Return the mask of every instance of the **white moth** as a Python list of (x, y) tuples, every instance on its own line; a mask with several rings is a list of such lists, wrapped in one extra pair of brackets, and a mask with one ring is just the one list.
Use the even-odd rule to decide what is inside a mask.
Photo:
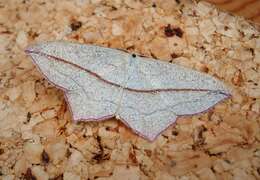
[(164, 130), (169, 126), (175, 122), (178, 116), (191, 115), (199, 113), (207, 110), (214, 105), (224, 99), (230, 97), (230, 93), (221, 82), (208, 75), (177, 65), (168, 63), (154, 59), (141, 57), (118, 50), (103, 47), (64, 42), (48, 42), (35, 45), (25, 50), (32, 58), (34, 62), (46, 78), (56, 86), (64, 90), (74, 120), (95, 121), (104, 120), (113, 117), (121, 120), (138, 134), (147, 139), (152, 141)]

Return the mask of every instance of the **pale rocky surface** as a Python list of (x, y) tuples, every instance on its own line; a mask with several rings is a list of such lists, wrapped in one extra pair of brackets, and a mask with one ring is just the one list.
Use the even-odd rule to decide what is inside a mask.
[[(148, 1), (120, 0), (76, 0), (72, 1), (30, 0), (0, 0), (0, 137), (0, 179), (8, 180), (19, 179), (110, 179), (163, 179), (260, 179), (260, 58), (260, 35), (257, 27), (240, 17), (235, 17), (220, 11), (206, 3), (197, 3), (186, 0), (177, 1), (167, 0)], [(62, 92), (48, 83), (34, 66), (31, 60), (24, 52), (24, 48), (33, 43), (59, 39), (84, 43), (88, 43), (121, 49), (179, 64), (205, 72), (222, 80), (232, 90), (232, 98), (219, 104), (207, 113), (189, 117), (180, 117), (175, 126), (170, 127), (152, 143), (145, 140), (135, 134), (120, 122), (114, 119), (102, 122), (73, 122)]]

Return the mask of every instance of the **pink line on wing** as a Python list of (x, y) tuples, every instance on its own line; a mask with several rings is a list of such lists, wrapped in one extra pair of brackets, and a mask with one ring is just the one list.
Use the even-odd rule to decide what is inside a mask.
[(227, 93), (220, 90), (199, 89), (188, 89), (183, 88), (179, 89), (170, 88), (164, 89), (144, 89), (146, 90), (139, 89), (135, 89), (121, 86), (121, 85), (114, 83), (105, 79), (96, 73), (89, 70), (71, 62), (65, 60), (61, 58), (53, 56), (54, 55), (49, 55), (45, 53), (39, 52), (38, 51), (26, 50), (25, 52), (30, 54), (31, 53), (37, 54), (43, 56), (44, 56), (51, 60), (51, 59), (62, 62), (66, 64), (68, 64), (86, 72), (94, 76), (100, 80), (106, 83), (119, 88), (123, 88), (125, 90), (131, 91), (139, 93), (155, 93), (160, 92), (177, 91), (175, 92), (185, 91), (192, 92), (190, 91), (199, 92), (214, 92), (226, 95), (227, 96), (231, 95)]

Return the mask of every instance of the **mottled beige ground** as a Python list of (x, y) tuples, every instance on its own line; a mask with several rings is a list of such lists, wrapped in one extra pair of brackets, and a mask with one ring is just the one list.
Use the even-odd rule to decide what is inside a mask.
[[(160, 180), (185, 179), (260, 179), (260, 44), (259, 31), (251, 24), (239, 17), (235, 17), (219, 11), (206, 3), (195, 4), (187, 0), (159, 0), (152, 3), (147, 0), (138, 1), (130, 0), (76, 0), (72, 1), (60, 0), (0, 0), (0, 179), (8, 180), (15, 179), (57, 179), (73, 180), (82, 179), (141, 180), (155, 179)], [(119, 48), (149, 56), (160, 58), (211, 74), (225, 82), (232, 91), (232, 98), (216, 106), (207, 113), (191, 117), (184, 117), (179, 119), (175, 127), (170, 127), (159, 136), (155, 142), (150, 143), (137, 136), (121, 123), (114, 119), (98, 123), (73, 123), (61, 91), (50, 85), (36, 69), (30, 58), (26, 56), (23, 50), (27, 45), (42, 41), (55, 40), (59, 39), (102, 45), (108, 47)]]

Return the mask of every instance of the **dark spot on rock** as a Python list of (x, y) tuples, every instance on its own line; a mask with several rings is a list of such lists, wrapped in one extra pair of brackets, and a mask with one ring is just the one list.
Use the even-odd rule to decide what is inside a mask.
[(181, 38), (183, 36), (183, 32), (182, 29), (181, 29), (178, 27), (171, 27), (171, 26), (169, 23), (164, 29), (164, 33), (166, 37), (171, 37), (175, 35)]
[(71, 155), (72, 153), (68, 148), (66, 152), (66, 156), (68, 159)]
[(41, 156), (43, 163), (47, 164), (47, 162), (48, 164), (50, 159), (49, 156), (45, 150), (44, 149), (41, 155)]
[(167, 136), (163, 134), (162, 133), (162, 137), (165, 137), (163, 138), (168, 139), (168, 136)]
[(8, 30), (7, 30), (0, 32), (2, 34), (12, 34), (12, 32)]
[(174, 60), (176, 58), (179, 57), (177, 54), (173, 53), (172, 52), (171, 56)]
[(132, 54), (132, 57), (135, 58), (136, 56), (136, 54)]
[(132, 148), (136, 150), (140, 150), (139, 149), (136, 145), (132, 144)]
[(4, 149), (1, 148), (0, 150), (0, 154), (1, 156), (4, 152)]
[(101, 138), (102, 137), (98, 136), (96, 138), (98, 144), (99, 150), (97, 153), (93, 153), (96, 154), (91, 158), (94, 160), (98, 163), (99, 163), (105, 160), (109, 160), (110, 159), (110, 155), (109, 154), (105, 154), (104, 151), (104, 149), (101, 142)]
[(139, 163), (138, 162), (138, 161), (134, 152), (135, 151), (129, 153), (129, 159), (135, 164)]
[(224, 154), (221, 152), (217, 153), (213, 153), (208, 150), (203, 151), (209, 156), (212, 157), (220, 157), (220, 156)]
[(61, 127), (58, 132), (59, 134), (60, 135), (61, 135), (65, 133), (66, 127)]
[(152, 5), (153, 8), (156, 8), (156, 4), (154, 2)]
[(116, 11), (118, 9), (114, 6), (111, 7), (112, 11)]
[(177, 165), (176, 161), (173, 160), (170, 162), (170, 166), (173, 167)]
[(96, 154), (95, 155), (92, 159), (96, 161), (98, 163), (100, 163), (104, 161), (105, 160), (109, 160), (110, 159), (110, 155), (108, 154), (104, 154), (104, 152), (102, 151), (100, 151)]
[(168, 24), (164, 29), (164, 33), (166, 37), (171, 37), (175, 35), (173, 31), (173, 29), (172, 29), (170, 24)]
[(215, 173), (216, 173), (215, 169), (211, 166), (210, 168), (214, 174)]
[(240, 69), (235, 73), (234, 78), (233, 76), (231, 80), (232, 82), (235, 86), (242, 86), (242, 85), (244, 81), (243, 74), (242, 76), (242, 71)]
[(31, 117), (31, 113), (29, 111), (27, 114), (27, 121), (30, 121)]
[(157, 58), (152, 52), (151, 55), (154, 59), (158, 59)]
[(98, 143), (99, 143), (99, 146), (101, 146), (101, 137), (100, 136), (96, 136), (98, 137), (96, 138)]
[(258, 38), (260, 36), (253, 34), (252, 34), (250, 38), (253, 39), (254, 38)]
[(24, 179), (27, 180), (38, 180), (36, 178), (32, 173), (31, 169), (29, 167), (24, 175)]
[(177, 136), (178, 135), (178, 131), (174, 130), (172, 131), (172, 135)]
[(205, 140), (205, 137), (203, 137), (203, 132), (204, 132), (208, 129), (204, 128), (206, 127), (202, 125), (202, 126), (197, 127), (194, 132), (193, 135), (193, 139), (194, 143), (192, 148), (195, 149), (197, 148), (195, 147), (198, 147), (204, 144)]
[(20, 70), (24, 70), (26, 68), (20, 67), (15, 67)]
[(177, 28), (173, 28), (173, 30), (175, 33), (175, 35), (181, 38), (183, 35), (183, 33), (182, 28), (181, 30), (178, 26)]
[(201, 126), (197, 129), (199, 129), (198, 132), (199, 130), (198, 137), (201, 138), (202, 138), (202, 133), (207, 130), (205, 126), (201, 125), (203, 126)]
[(242, 31), (238, 30), (241, 36), (244, 37), (245, 37), (245, 33)]
[(98, 153), (94, 155), (92, 159), (96, 160), (97, 162), (101, 162), (103, 157), (103, 153)]
[(79, 35), (77, 34), (72, 37), (73, 38), (77, 40), (79, 40)]
[(249, 50), (252, 54), (254, 57), (255, 53), (253, 48), (249, 48)]
[(29, 33), (28, 33), (31, 38), (34, 39), (39, 36), (39, 34), (33, 31), (29, 31)]
[(41, 2), (40, 5), (45, 5), (47, 3), (45, 2)]
[(208, 73), (209, 71), (209, 69), (206, 65), (201, 68), (202, 72)]
[(231, 161), (227, 159), (225, 159), (223, 160), (229, 164), (231, 164)]
[(228, 26), (224, 26), (224, 30), (226, 31), (230, 28)]
[(31, 117), (31, 113), (29, 111), (27, 114), (27, 117), (26, 122), (23, 123), (26, 124), (30, 122)]
[(151, 157), (152, 155), (152, 151), (147, 149), (144, 149), (144, 150), (147, 155), (147, 156)]
[(82, 22), (80, 21), (73, 20), (71, 23), (70, 28), (71, 26), (72, 31), (76, 31), (77, 30), (82, 26)]

